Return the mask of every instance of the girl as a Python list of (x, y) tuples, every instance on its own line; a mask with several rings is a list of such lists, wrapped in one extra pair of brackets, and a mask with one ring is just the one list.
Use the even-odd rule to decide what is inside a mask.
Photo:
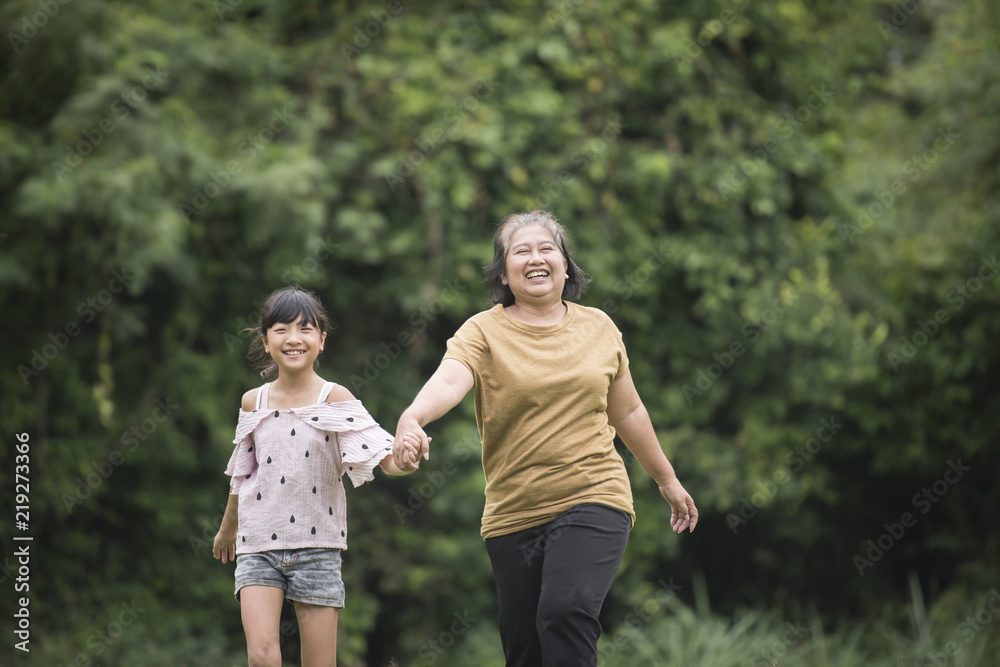
[(395, 465), (391, 452), (393, 437), (384, 431), (346, 388), (324, 380), (315, 371), (319, 354), (323, 351), (329, 323), (322, 305), (312, 293), (291, 286), (272, 293), (261, 306), (259, 337), (254, 337), (248, 359), (265, 368), (260, 375), (277, 379), (244, 394), (234, 441), (236, 446), (225, 473), (233, 478), (226, 513), (213, 545), (213, 556), (225, 563), (236, 559), (235, 596), (240, 603), (250, 667), (280, 667), (279, 620), (284, 597), (294, 604), (300, 628), (303, 667), (335, 667), (338, 610), (344, 606), (345, 594), (341, 573), (341, 551), (347, 548), (346, 503), (342, 476), (346, 473), (355, 487), (373, 479), (373, 468), (378, 465), (389, 475), (408, 474)]

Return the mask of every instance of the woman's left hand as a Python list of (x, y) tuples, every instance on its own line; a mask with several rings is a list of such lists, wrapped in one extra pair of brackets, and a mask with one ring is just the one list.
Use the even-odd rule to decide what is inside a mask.
[(674, 532), (681, 532), (686, 529), (693, 531), (698, 521), (698, 512), (692, 497), (684, 488), (676, 477), (659, 487), (661, 494), (671, 507), (671, 527)]

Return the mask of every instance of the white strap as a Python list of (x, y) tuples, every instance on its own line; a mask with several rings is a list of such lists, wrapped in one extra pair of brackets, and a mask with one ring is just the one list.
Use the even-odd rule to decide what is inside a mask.
[(326, 382), (321, 389), (316, 403), (321, 403), (325, 401), (333, 387), (336, 385), (332, 382)]
[(259, 389), (256, 400), (256, 405), (255, 410), (260, 410), (263, 402), (263, 405), (266, 410), (267, 404), (267, 395), (270, 382), (266, 383)]

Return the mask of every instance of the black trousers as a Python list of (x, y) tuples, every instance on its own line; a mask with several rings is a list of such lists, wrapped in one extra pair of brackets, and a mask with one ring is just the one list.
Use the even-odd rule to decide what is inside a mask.
[(507, 667), (579, 667), (595, 665), (601, 628), (598, 618), (602, 605), (623, 557), (631, 525), (630, 517), (623, 511), (600, 504), (583, 504), (570, 509), (549, 523), (522, 531), (484, 540), (492, 565), (499, 600), (501, 637)]

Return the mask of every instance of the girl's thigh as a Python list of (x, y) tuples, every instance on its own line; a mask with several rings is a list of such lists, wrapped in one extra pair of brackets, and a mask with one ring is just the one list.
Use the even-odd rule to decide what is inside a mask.
[(241, 615), (246, 636), (249, 656), (256, 663), (264, 665), (280, 665), (280, 648), (279, 629), (281, 610), (284, 600), (285, 591), (278, 587), (258, 585), (248, 585), (240, 590)]
[(330, 606), (316, 605), (295, 601), (295, 606), (301, 640), (303, 667), (336, 667), (337, 632), (338, 616), (339, 608)]

